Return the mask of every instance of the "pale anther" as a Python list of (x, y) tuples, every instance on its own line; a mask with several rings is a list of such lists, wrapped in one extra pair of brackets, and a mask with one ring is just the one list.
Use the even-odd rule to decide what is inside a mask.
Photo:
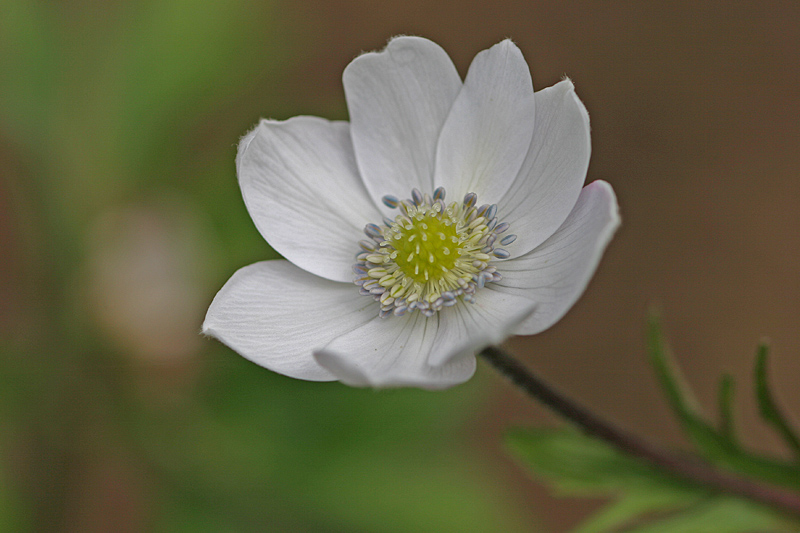
[(397, 207), (399, 203), (399, 199), (394, 196), (390, 195), (386, 195), (382, 197), (382, 202), (388, 207), (393, 209)]

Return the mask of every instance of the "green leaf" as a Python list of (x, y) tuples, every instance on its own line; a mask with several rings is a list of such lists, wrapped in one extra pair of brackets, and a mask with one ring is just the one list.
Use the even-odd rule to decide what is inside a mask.
[(758, 348), (754, 373), (756, 392), (759, 410), (762, 418), (776, 430), (793, 452), (798, 459), (800, 459), (800, 440), (788, 422), (775, 401), (769, 387), (767, 376), (767, 361), (770, 347), (763, 341)]
[[(650, 356), (658, 377), (661, 382), (673, 410), (687, 433), (705, 458), (714, 463), (747, 476), (800, 490), (800, 465), (788, 463), (784, 461), (758, 456), (738, 448), (736, 444), (724, 430), (718, 432), (702, 415), (692, 394), (685, 382), (664, 340), (658, 317), (651, 313), (648, 325), (648, 336)], [(730, 418), (730, 414), (725, 414), (731, 407), (724, 405), (730, 399), (724, 399), (721, 416)], [(720, 391), (722, 395), (732, 395), (732, 391)], [(778, 413), (778, 420), (783, 419)]]
[(788, 524), (766, 508), (740, 499), (719, 496), (699, 503), (683, 511), (657, 521), (642, 526), (627, 530), (630, 533), (704, 533), (708, 532), (721, 533), (761, 533), (785, 531), (794, 531), (797, 525), (790, 529)]
[(512, 453), (537, 475), (545, 479), (562, 494), (582, 496), (615, 496), (618, 500), (587, 520), (577, 529), (575, 533), (596, 533), (607, 531), (630, 522), (637, 517), (655, 512), (679, 509), (709, 497), (709, 493), (704, 489), (667, 474), (643, 461), (624, 455), (603, 442), (569, 429), (536, 429), (514, 430), (508, 436), (506, 442)]
[(608, 505), (587, 519), (575, 529), (572, 533), (599, 533), (616, 530), (620, 526), (632, 523), (638, 518), (646, 515), (650, 516), (682, 508), (692, 501), (687, 502), (676, 500), (673, 495), (665, 494), (638, 493), (633, 491), (624, 495), (620, 496), (619, 500)]
[(574, 529), (574, 533), (599, 533), (617, 531), (644, 533), (668, 532), (687, 533), (697, 532), (732, 533), (788, 531), (786, 527), (779, 529), (785, 522), (774, 512), (760, 505), (731, 496), (710, 492), (704, 488), (672, 476), (641, 460), (627, 456), (601, 441), (568, 428), (564, 429), (517, 429), (509, 433), (505, 442), (513, 454), (520, 459), (534, 474), (542, 478), (563, 494), (575, 496), (611, 496), (617, 499)]
[(659, 318), (655, 313), (651, 313), (648, 323), (648, 343), (650, 358), (660, 382), (666, 394), (669, 403), (684, 429), (692, 440), (704, 455), (711, 460), (715, 460), (725, 455), (734, 444), (723, 435), (717, 432), (705, 419), (700, 410), (699, 406), (681, 373), (669, 349), (663, 336)]
[(607, 494), (632, 488), (664, 492), (682, 497), (705, 493), (675, 477), (666, 475), (658, 469), (643, 461), (623, 454), (602, 441), (568, 428), (564, 429), (514, 429), (507, 436), (506, 443), (513, 454), (536, 473), (552, 481), (559, 490), (566, 494), (585, 495)]

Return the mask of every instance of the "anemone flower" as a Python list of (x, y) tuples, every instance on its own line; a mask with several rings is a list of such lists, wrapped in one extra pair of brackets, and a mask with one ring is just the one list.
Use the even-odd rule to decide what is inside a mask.
[(240, 141), (236, 162), (239, 182), (247, 209), (265, 240), (286, 259), (265, 261), (240, 268), (220, 290), (209, 309), (202, 329), (253, 362), (286, 376), (313, 381), (340, 381), (353, 386), (444, 388), (467, 381), (475, 373), (475, 353), (510, 336), (537, 334), (557, 322), (583, 293), (619, 221), (614, 190), (605, 182), (595, 181), (583, 188), (590, 157), (589, 117), (568, 79), (534, 94), (530, 72), (519, 49), (509, 39), (477, 54), (463, 83), (450, 59), (437, 44), (419, 37), (396, 37), (380, 52), (363, 54), (351, 62), (342, 75), (351, 122), (300, 116), (285, 121), (263, 120)]

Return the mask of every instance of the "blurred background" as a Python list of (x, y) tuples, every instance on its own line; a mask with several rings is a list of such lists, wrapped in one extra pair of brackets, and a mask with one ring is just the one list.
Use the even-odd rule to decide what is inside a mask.
[(447, 49), (463, 76), (474, 54), (509, 36), (523, 49), (538, 90), (570, 75), (592, 116), (593, 154), (588, 180), (607, 179), (619, 194), (623, 223), (586, 294), (560, 323), (542, 335), (509, 341), (509, 347), (552, 382), (629, 429), (668, 445), (685, 445), (647, 366), (643, 332), (647, 305), (659, 305), (675, 352), (703, 404), (712, 408), (718, 376), (727, 370), (740, 380), (736, 405), (746, 444), (780, 456), (786, 453), (757, 420), (749, 374), (756, 343), (765, 334), (773, 341), (772, 369), (779, 399), (787, 409), (800, 413), (800, 178), (800, 4), (793, 2), (576, 2), (513, 0), (482, 1), (240, 0), (45, 1), (0, 0), (0, 531), (321, 531), (540, 531), (565, 532), (603, 503), (556, 497), (508, 458), (502, 444), (503, 429), (516, 425), (553, 425), (559, 422), (518, 394), (485, 365), (468, 384), (445, 392), (360, 390), (291, 380), (257, 367), (199, 332), (204, 313), (216, 291), (239, 266), (276, 256), (254, 228), (241, 200), (233, 163), (237, 141), (260, 117), (284, 119), (301, 113), (346, 120), (341, 71), (360, 52), (382, 48), (389, 37), (403, 33), (429, 37)]

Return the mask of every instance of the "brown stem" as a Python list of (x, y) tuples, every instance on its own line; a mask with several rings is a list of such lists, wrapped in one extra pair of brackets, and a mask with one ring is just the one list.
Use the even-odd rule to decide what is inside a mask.
[(738, 495), (773, 507), (800, 517), (800, 494), (750, 479), (730, 472), (718, 470), (705, 462), (693, 457), (680, 456), (626, 432), (601, 418), (566, 396), (542, 380), (509, 354), (499, 348), (489, 346), (479, 353), (498, 370), (529, 395), (586, 432), (609, 443), (628, 454), (645, 460), (677, 476), (720, 492)]

